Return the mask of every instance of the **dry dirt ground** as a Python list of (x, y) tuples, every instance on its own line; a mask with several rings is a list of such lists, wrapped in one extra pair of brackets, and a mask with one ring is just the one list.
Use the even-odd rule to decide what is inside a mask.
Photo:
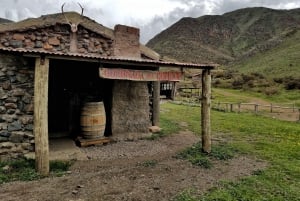
[(70, 172), (63, 177), (49, 178), (28, 182), (13, 182), (0, 185), (0, 201), (7, 201), (103, 201), (158, 201), (171, 200), (182, 191), (188, 189), (196, 189), (196, 193), (201, 194), (216, 184), (219, 180), (236, 180), (251, 174), (253, 171), (265, 168), (267, 165), (265, 162), (252, 158), (240, 156), (225, 162), (223, 161), (215, 161), (213, 169), (205, 169), (191, 165), (189, 162), (175, 158), (176, 153), (201, 139), (188, 131), (183, 131), (178, 134), (158, 139), (153, 141), (149, 140), (127, 141), (101, 146), (82, 148), (82, 150), (87, 157), (86, 161), (76, 161), (72, 166)]

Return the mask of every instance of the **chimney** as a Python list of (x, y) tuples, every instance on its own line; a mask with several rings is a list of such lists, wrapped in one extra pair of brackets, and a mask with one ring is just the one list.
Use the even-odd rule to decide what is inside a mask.
[(140, 48), (139, 37), (140, 37), (139, 30), (138, 28), (126, 26), (124, 25), (116, 25), (114, 29), (114, 34), (115, 38), (114, 45), (114, 56), (126, 58), (141, 58)]

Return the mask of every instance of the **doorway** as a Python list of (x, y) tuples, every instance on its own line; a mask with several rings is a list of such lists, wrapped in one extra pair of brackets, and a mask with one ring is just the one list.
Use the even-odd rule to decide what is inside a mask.
[(97, 102), (104, 101), (106, 119), (105, 136), (111, 135), (111, 116), (112, 88), (113, 82), (112, 80), (102, 79), (99, 76), (99, 63), (94, 63), (77, 61), (63, 60), (50, 60), (49, 83), (48, 118), (49, 138), (68, 137), (75, 138), (81, 135), (80, 122), (81, 109), (82, 109), (84, 103), (89, 102)]

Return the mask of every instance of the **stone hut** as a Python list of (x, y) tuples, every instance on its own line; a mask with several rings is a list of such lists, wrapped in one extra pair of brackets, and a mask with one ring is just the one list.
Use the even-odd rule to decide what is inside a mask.
[(117, 139), (138, 138), (149, 132), (149, 126), (158, 124), (159, 114), (159, 93), (159, 81), (179, 81), (183, 67), (207, 70), (214, 69), (213, 65), (177, 63), (160, 61), (157, 53), (139, 43), (139, 29), (117, 24), (113, 30), (75, 12), (70, 12), (63, 14), (53, 14), (29, 19), (14, 23), (0, 24), (0, 161), (20, 157), (29, 152), (35, 152), (37, 161), (45, 161), (38, 165), (42, 170), (48, 160), (48, 138), (66, 136), (74, 138), (80, 134), (79, 118), (82, 105), (89, 101), (102, 101), (105, 107), (106, 123), (104, 135)]

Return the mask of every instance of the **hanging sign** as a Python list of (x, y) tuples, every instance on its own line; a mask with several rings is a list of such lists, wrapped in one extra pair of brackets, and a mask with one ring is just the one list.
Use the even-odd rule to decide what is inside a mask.
[(160, 71), (140, 70), (125, 69), (113, 68), (99, 68), (99, 74), (101, 78), (112, 79), (128, 80), (139, 81), (180, 81), (183, 74), (182, 72), (166, 71)]

